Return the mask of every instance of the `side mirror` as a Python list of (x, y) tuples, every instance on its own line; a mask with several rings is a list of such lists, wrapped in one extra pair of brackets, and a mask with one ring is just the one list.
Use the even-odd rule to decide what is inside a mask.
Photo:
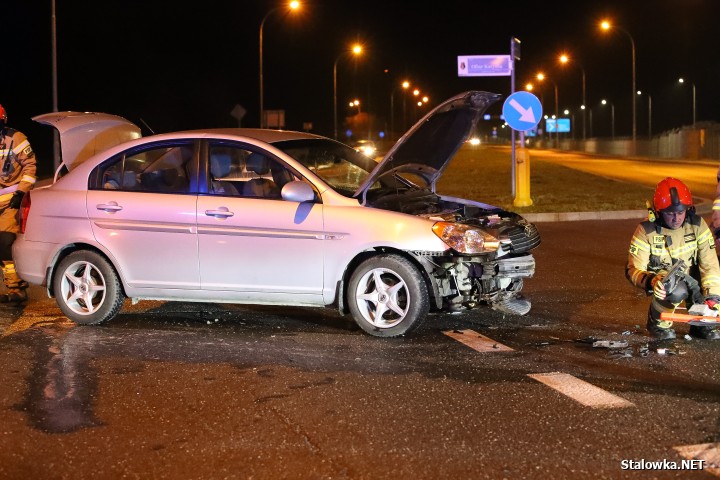
[(281, 191), (281, 196), (283, 200), (302, 203), (303, 202), (313, 202), (316, 198), (313, 188), (305, 182), (301, 181), (291, 181), (284, 185)]

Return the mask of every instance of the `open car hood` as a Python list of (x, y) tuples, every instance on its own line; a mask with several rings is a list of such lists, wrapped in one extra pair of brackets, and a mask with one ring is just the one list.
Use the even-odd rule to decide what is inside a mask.
[(408, 132), (403, 135), (387, 153), (354, 195), (358, 199), (382, 176), (395, 173), (411, 173), (422, 177), (434, 192), (436, 182), (458, 150), (475, 129), (477, 122), (487, 108), (502, 96), (498, 94), (480, 91), (468, 91), (450, 98), (432, 110), (416, 123)]
[(94, 155), (121, 143), (142, 137), (140, 128), (122, 117), (103, 113), (67, 111), (69, 112), (56, 112), (39, 115), (32, 118), (36, 122), (52, 126), (58, 130), (60, 137), (62, 164), (70, 170)]

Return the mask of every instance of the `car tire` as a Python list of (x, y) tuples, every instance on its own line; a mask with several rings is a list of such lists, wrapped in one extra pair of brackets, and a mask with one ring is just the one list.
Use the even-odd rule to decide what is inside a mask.
[(83, 325), (95, 325), (112, 319), (122, 307), (124, 296), (118, 276), (110, 263), (101, 255), (92, 251), (82, 250), (71, 253), (58, 264), (53, 276), (54, 293), (58, 304), (63, 313), (75, 323)]
[(362, 262), (353, 273), (348, 284), (347, 298), (350, 311), (355, 321), (365, 332), (378, 337), (394, 337), (403, 335), (418, 327), (425, 318), (429, 310), (429, 296), (428, 289), (420, 271), (408, 260), (398, 255), (387, 254), (373, 257)]

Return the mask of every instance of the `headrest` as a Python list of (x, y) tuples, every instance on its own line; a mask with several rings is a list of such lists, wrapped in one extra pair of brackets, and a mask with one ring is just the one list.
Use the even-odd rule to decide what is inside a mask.
[(211, 173), (214, 178), (220, 178), (225, 177), (229, 174), (231, 166), (231, 156), (227, 153), (215, 152), (212, 153), (210, 158), (211, 168)]
[(259, 175), (264, 175), (268, 173), (270, 169), (270, 166), (267, 158), (263, 155), (256, 153), (252, 153), (246, 160), (246, 170), (254, 172)]

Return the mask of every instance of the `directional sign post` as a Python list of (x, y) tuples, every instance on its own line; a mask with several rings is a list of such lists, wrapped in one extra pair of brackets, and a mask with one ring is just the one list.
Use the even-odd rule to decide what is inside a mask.
[[(525, 132), (536, 127), (542, 116), (542, 104), (536, 96), (526, 91), (520, 91), (511, 94), (506, 100), (503, 106), (503, 115), (508, 125), (515, 131)], [(530, 194), (530, 158), (526, 146), (522, 145), (516, 152), (513, 159), (514, 163), (515, 196), (513, 204), (518, 207), (529, 206), (533, 204)]]
[(503, 106), (503, 114), (506, 121), (511, 128), (518, 131), (527, 131), (537, 126), (542, 116), (542, 105), (538, 98), (530, 92), (520, 91), (512, 94), (507, 98)]

